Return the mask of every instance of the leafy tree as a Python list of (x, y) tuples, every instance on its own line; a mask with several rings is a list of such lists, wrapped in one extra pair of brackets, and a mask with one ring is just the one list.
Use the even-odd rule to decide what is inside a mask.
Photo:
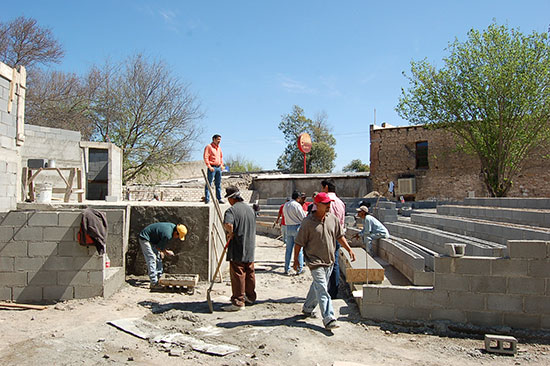
[(396, 110), (404, 118), (416, 124), (425, 124), (429, 127), (446, 128), (460, 138), (463, 151), (476, 154), (480, 161), (485, 185), (492, 196), (505, 196), (511, 187), (514, 177), (520, 172), (525, 160), (537, 146), (548, 141), (550, 133), (550, 48), (547, 35), (534, 32), (527, 36), (515, 29), (493, 24), (483, 31), (472, 30), (468, 32), (468, 39), (464, 42), (455, 41), (449, 45), (450, 55), (443, 60), (444, 66), (438, 70), (426, 61), (412, 62), (411, 75), (407, 77), (410, 83), (407, 91), (403, 90)]
[(231, 155), (226, 159), (224, 159), (225, 165), (229, 166), (231, 172), (238, 172), (240, 173), (245, 172), (249, 172), (258, 171), (262, 170), (261, 166), (260, 166), (240, 155), (235, 156)]
[(164, 164), (180, 162), (188, 158), (201, 130), (197, 123), (202, 117), (200, 106), (188, 85), (181, 82), (162, 61), (148, 61), (142, 54), (136, 54), (119, 65), (106, 64), (100, 68), (94, 68), (88, 76), (88, 82), (94, 92), (91, 108), (91, 116), (96, 128), (95, 139), (113, 142), (123, 150), (123, 181), (127, 182), (139, 176), (156, 170)]
[(314, 121), (305, 117), (303, 109), (295, 105), (291, 114), (283, 115), (278, 127), (282, 132), (287, 145), (282, 155), (278, 158), (277, 165), (278, 169), (283, 169), (288, 170), (292, 173), (303, 173), (303, 153), (298, 149), (297, 142), (298, 138), (301, 134), (306, 132), (310, 134), (312, 141), (312, 148), (310, 153), (306, 154), (306, 168), (308, 173), (324, 173), (331, 172), (334, 167), (334, 160), (336, 156), (334, 148), (336, 140), (331, 133), (327, 121), (327, 116), (323, 113), (316, 116)]
[(343, 167), (343, 171), (346, 172), (368, 172), (370, 169), (368, 164), (364, 164), (360, 159), (353, 159), (349, 164)]

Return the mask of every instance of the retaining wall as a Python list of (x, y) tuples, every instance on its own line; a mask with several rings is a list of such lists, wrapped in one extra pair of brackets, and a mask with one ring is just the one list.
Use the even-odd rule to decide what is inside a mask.
[(363, 295), (360, 306), (362, 317), (376, 320), (395, 321), (419, 320), (428, 322), (443, 320), (485, 327), (506, 327), (533, 329), (550, 329), (550, 241), (508, 241), (509, 257), (435, 257), (434, 287), (408, 287), (363, 285)]

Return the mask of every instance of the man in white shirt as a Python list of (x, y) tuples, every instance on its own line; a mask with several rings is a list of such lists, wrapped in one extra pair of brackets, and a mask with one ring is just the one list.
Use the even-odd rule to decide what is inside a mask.
[[(301, 224), (302, 220), (306, 217), (306, 213), (303, 209), (302, 204), (298, 202), (301, 196), (301, 192), (294, 191), (292, 195), (292, 199), (285, 204), (283, 208), (283, 214), (285, 218), (286, 234), (285, 245), (286, 243), (285, 264), (285, 274), (290, 275), (290, 262), (293, 254), (294, 242)], [(304, 258), (302, 250), (299, 255), (299, 265), (297, 274), (301, 274), (303, 271)]]

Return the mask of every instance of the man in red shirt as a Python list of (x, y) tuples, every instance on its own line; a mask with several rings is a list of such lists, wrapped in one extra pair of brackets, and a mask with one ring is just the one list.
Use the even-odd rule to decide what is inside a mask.
[[(216, 197), (221, 204), (226, 203), (222, 200), (221, 193), (221, 173), (224, 168), (223, 161), (223, 156), (222, 151), (219, 145), (221, 141), (221, 135), (215, 134), (212, 138), (212, 143), (206, 146), (204, 150), (204, 161), (208, 169), (207, 174), (207, 178), (211, 186), (214, 179), (216, 191)], [(205, 186), (205, 198), (204, 202), (209, 203), (210, 198), (209, 192), (207, 186)]]

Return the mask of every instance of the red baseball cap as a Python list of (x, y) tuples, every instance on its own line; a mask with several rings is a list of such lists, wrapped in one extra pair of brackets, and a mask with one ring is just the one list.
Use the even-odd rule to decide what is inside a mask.
[(320, 192), (315, 196), (314, 201), (316, 203), (323, 203), (325, 204), (330, 202), (334, 200), (330, 198), (328, 194), (324, 192)]

